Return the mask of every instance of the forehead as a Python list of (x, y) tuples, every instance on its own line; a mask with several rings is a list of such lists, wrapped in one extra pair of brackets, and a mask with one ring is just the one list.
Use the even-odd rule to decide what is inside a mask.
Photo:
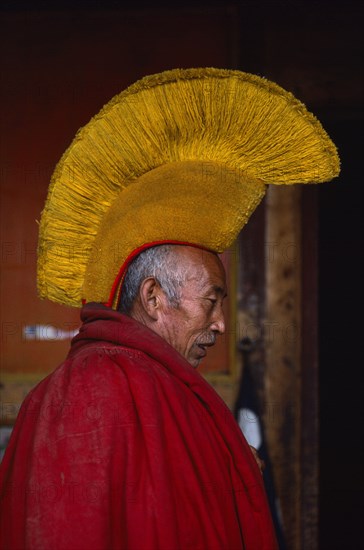
[(197, 248), (185, 246), (180, 246), (178, 252), (178, 259), (186, 270), (186, 284), (191, 283), (196, 289), (205, 290), (209, 288), (221, 293), (226, 294), (226, 279), (225, 270), (221, 261), (216, 254)]

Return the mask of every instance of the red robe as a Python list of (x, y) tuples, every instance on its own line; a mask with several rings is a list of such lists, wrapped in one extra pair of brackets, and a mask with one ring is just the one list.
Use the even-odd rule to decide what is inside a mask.
[(1, 550), (196, 550), (273, 550), (277, 547), (260, 472), (250, 449), (229, 410), (213, 389), (173, 348), (157, 335), (134, 320), (109, 309), (91, 303), (82, 310), (83, 327), (74, 339), (66, 361), (32, 390), (23, 403), (2, 465), (1, 480)]

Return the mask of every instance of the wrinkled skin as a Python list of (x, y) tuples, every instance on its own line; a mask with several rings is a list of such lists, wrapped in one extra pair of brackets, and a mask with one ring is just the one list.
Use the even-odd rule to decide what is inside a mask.
[(226, 296), (226, 280), (224, 268), (217, 255), (197, 248), (185, 246), (177, 246), (175, 251), (176, 259), (186, 272), (186, 281), (181, 291), (181, 297), (178, 306), (172, 306), (161, 288), (153, 278), (146, 279), (141, 286), (140, 297), (136, 306), (132, 311), (132, 316), (147, 325), (176, 349), (193, 367), (197, 367), (206, 354), (207, 348), (215, 344), (217, 335), (223, 334), (225, 330), (224, 316), (222, 307), (223, 301)]

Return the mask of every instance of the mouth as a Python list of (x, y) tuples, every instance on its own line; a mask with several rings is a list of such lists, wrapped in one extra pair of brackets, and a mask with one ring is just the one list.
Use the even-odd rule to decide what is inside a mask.
[(199, 355), (202, 357), (205, 357), (207, 353), (207, 352), (206, 348), (211, 347), (215, 344), (215, 341), (211, 342), (205, 343), (198, 343), (197, 346), (200, 351)]
[(201, 357), (205, 357), (207, 352), (206, 351), (205, 346), (201, 344), (197, 344), (198, 351), (198, 355)]

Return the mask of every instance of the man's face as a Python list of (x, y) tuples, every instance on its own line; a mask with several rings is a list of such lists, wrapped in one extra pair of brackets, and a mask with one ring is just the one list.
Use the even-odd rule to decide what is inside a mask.
[(224, 268), (220, 260), (216, 255), (196, 248), (185, 246), (179, 246), (177, 254), (177, 259), (186, 270), (186, 282), (182, 289), (180, 302), (178, 306), (174, 307), (165, 299), (161, 308), (158, 325), (158, 333), (182, 355), (193, 367), (197, 367), (206, 354), (206, 348), (213, 345), (216, 340), (216, 336), (223, 333), (225, 329), (222, 305), (226, 294), (226, 280)]

